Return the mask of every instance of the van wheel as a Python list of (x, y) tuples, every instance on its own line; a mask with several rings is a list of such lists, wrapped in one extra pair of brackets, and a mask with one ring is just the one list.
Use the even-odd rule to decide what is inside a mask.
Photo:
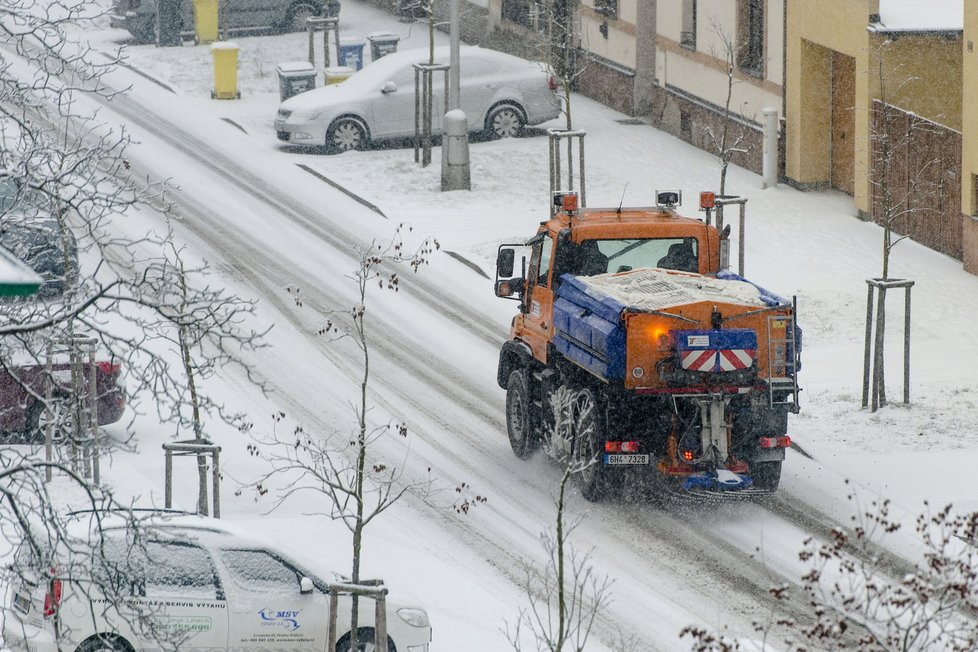
[(132, 646), (123, 638), (117, 635), (107, 633), (94, 635), (85, 641), (77, 648), (76, 652), (134, 652)]
[[(374, 629), (365, 627), (358, 629), (358, 639), (357, 652), (376, 652), (376, 647), (374, 641)], [(336, 648), (336, 652), (350, 652), (351, 648), (351, 637), (349, 632), (337, 642)], [(396, 652), (396, 647), (392, 639), (388, 636), (387, 652)]]
[(522, 135), (525, 123), (522, 113), (519, 109), (511, 105), (501, 105), (492, 109), (487, 116), (485, 128), (486, 136), (493, 139), (498, 139), (512, 137), (517, 137)]
[(67, 395), (52, 397), (50, 411), (45, 409), (45, 403), (40, 400), (34, 401), (29, 410), (24, 434), (25, 440), (29, 443), (44, 443), (49, 422), (53, 422), (52, 441), (56, 443), (67, 441), (74, 436), (78, 405), (73, 402)]
[(320, 15), (320, 11), (315, 4), (307, 2), (298, 2), (290, 8), (286, 24), (286, 28), (291, 32), (304, 32), (307, 30), (306, 19), (312, 17), (316, 17)]
[(327, 133), (326, 146), (332, 152), (336, 153), (355, 150), (362, 150), (366, 147), (367, 139), (366, 129), (362, 122), (353, 118), (340, 118), (331, 125)]

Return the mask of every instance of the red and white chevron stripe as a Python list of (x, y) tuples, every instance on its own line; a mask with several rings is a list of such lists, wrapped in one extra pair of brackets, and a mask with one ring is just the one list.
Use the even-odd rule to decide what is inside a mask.
[(753, 362), (755, 350), (729, 349), (729, 350), (719, 350), (719, 371), (734, 371), (749, 368)]
[(693, 350), (684, 352), (681, 358), (682, 368), (686, 370), (710, 372), (719, 371), (734, 371), (749, 368), (753, 362), (756, 350), (730, 349), (728, 350)]
[(691, 350), (683, 353), (681, 360), (682, 368), (686, 370), (695, 371), (705, 371), (710, 372), (716, 368), (718, 351), (714, 350)]

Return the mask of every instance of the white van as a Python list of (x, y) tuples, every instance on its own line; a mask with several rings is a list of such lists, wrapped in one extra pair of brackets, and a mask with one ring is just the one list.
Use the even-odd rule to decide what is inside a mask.
[[(50, 547), (22, 544), (16, 554), (3, 632), (6, 645), (13, 651), (134, 652), (138, 650), (206, 650), (322, 652), (326, 649), (330, 582), (302, 567), (280, 551), (223, 522), (193, 515), (155, 515), (133, 529), (121, 518), (103, 517), (101, 538), (91, 514), (78, 527), (88, 529), (86, 546), (62, 543)], [(388, 652), (428, 652), (432, 631), (425, 610), (417, 606), (399, 605), (387, 600)], [(359, 650), (373, 650), (374, 600), (361, 597), (359, 612)], [(350, 652), (350, 596), (341, 596), (337, 610), (338, 652)]]

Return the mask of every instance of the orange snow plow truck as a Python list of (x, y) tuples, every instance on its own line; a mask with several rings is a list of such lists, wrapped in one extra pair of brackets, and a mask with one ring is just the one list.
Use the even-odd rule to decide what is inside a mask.
[[(612, 496), (634, 483), (681, 492), (719, 494), (770, 494), (777, 489), (787, 446), (787, 414), (798, 412), (800, 332), (795, 323), (796, 306), (726, 269), (729, 228), (721, 232), (707, 220), (682, 217), (675, 212), (680, 193), (660, 193), (655, 208), (578, 209), (575, 193), (556, 193), (553, 214), (527, 242), (498, 248), (495, 295), (521, 302), (499, 357), (497, 381), (506, 391), (507, 430), (512, 450), (524, 459), (542, 444), (547, 453), (576, 466), (583, 495), (590, 501)], [(704, 192), (700, 199), (707, 211), (712, 207), (711, 195)]]

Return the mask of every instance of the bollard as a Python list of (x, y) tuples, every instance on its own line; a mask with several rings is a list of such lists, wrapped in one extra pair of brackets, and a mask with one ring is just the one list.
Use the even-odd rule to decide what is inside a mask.
[(762, 171), (762, 188), (774, 187), (778, 186), (778, 110), (766, 107), (763, 111), (764, 119), (763, 142)]
[(445, 114), (442, 141), (442, 191), (459, 190), (471, 190), (469, 151), (467, 120), (465, 113), (458, 108)]

